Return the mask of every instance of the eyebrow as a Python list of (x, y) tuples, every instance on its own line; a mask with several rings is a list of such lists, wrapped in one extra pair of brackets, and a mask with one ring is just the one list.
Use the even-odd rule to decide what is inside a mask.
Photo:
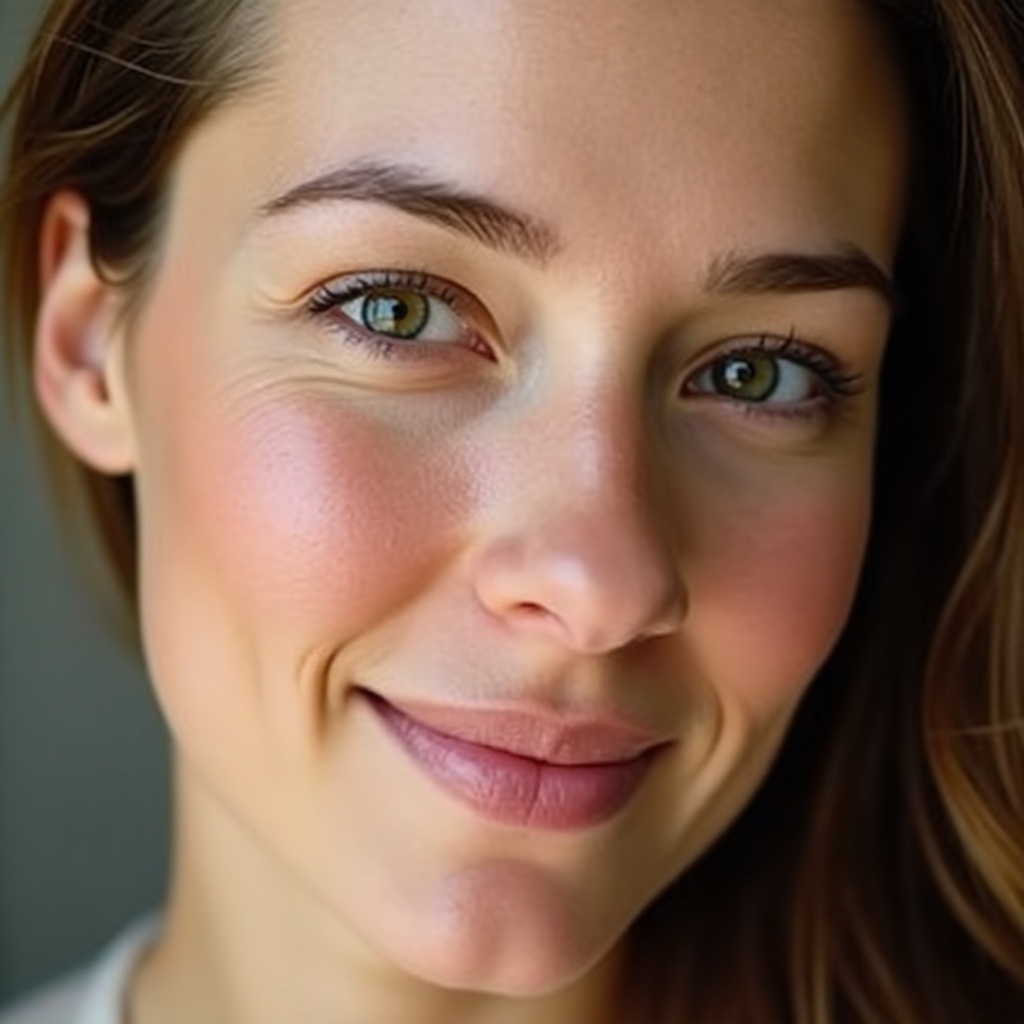
[[(386, 205), (475, 239), (490, 248), (543, 266), (564, 247), (552, 226), (487, 197), (436, 178), (416, 165), (359, 159), (299, 184), (259, 207), (262, 217), (272, 217), (304, 206), (341, 201), (371, 202)], [(833, 251), (818, 253), (726, 253), (713, 259), (706, 274), (704, 286), (707, 293), (722, 295), (788, 293), (864, 288), (874, 291), (895, 309), (900, 302), (892, 277), (854, 244), (845, 242)]]
[(471, 237), (492, 249), (538, 264), (545, 264), (562, 248), (557, 236), (550, 226), (483, 196), (431, 177), (417, 166), (359, 160), (302, 183), (260, 207), (261, 215), (272, 216), (297, 208), (323, 202), (354, 201), (380, 203)]
[(899, 295), (893, 278), (877, 263), (853, 243), (844, 243), (833, 251), (818, 253), (769, 253), (749, 255), (737, 252), (731, 252), (715, 258), (708, 269), (704, 288), (711, 294), (747, 294), (788, 293), (865, 288), (876, 293), (896, 310), (900, 305)]

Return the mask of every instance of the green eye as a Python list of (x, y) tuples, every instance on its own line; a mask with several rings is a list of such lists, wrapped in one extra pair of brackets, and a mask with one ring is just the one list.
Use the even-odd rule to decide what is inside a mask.
[(717, 393), (746, 402), (761, 402), (772, 396), (778, 386), (780, 374), (778, 357), (768, 352), (749, 351), (721, 359), (712, 369), (712, 386)]
[(414, 290), (397, 288), (381, 288), (372, 290), (362, 297), (359, 318), (363, 326), (375, 333), (403, 339), (414, 339), (426, 326), (430, 318), (429, 302), (426, 296)]

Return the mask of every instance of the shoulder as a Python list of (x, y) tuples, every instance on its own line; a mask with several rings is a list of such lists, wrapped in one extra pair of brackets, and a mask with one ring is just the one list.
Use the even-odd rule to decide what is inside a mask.
[(81, 971), (49, 985), (4, 1011), (0, 1012), (0, 1024), (75, 1024), (83, 1004), (90, 979), (89, 972)]
[(125, 992), (132, 973), (143, 953), (153, 940), (158, 929), (158, 919), (148, 917), (122, 932), (92, 966), (52, 983), (0, 1013), (0, 1024), (124, 1024), (122, 1008)]

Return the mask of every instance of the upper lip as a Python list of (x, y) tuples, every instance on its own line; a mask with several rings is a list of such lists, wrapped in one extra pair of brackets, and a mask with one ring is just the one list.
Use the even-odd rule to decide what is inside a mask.
[(571, 712), (532, 706), (454, 705), (384, 697), (370, 691), (363, 691), (373, 700), (382, 701), (419, 724), (451, 738), (551, 764), (578, 765), (608, 764), (633, 760), (670, 739), (615, 713)]

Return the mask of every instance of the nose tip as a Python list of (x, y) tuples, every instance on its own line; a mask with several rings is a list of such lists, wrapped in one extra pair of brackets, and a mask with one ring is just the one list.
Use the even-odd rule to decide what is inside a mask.
[(477, 574), (477, 596), (487, 610), (515, 629), (549, 637), (583, 654), (602, 654), (677, 631), (686, 615), (686, 599), (676, 561), (669, 550), (645, 533), (593, 529), (591, 523), (564, 521), (540, 537), (508, 539), (489, 548)]

